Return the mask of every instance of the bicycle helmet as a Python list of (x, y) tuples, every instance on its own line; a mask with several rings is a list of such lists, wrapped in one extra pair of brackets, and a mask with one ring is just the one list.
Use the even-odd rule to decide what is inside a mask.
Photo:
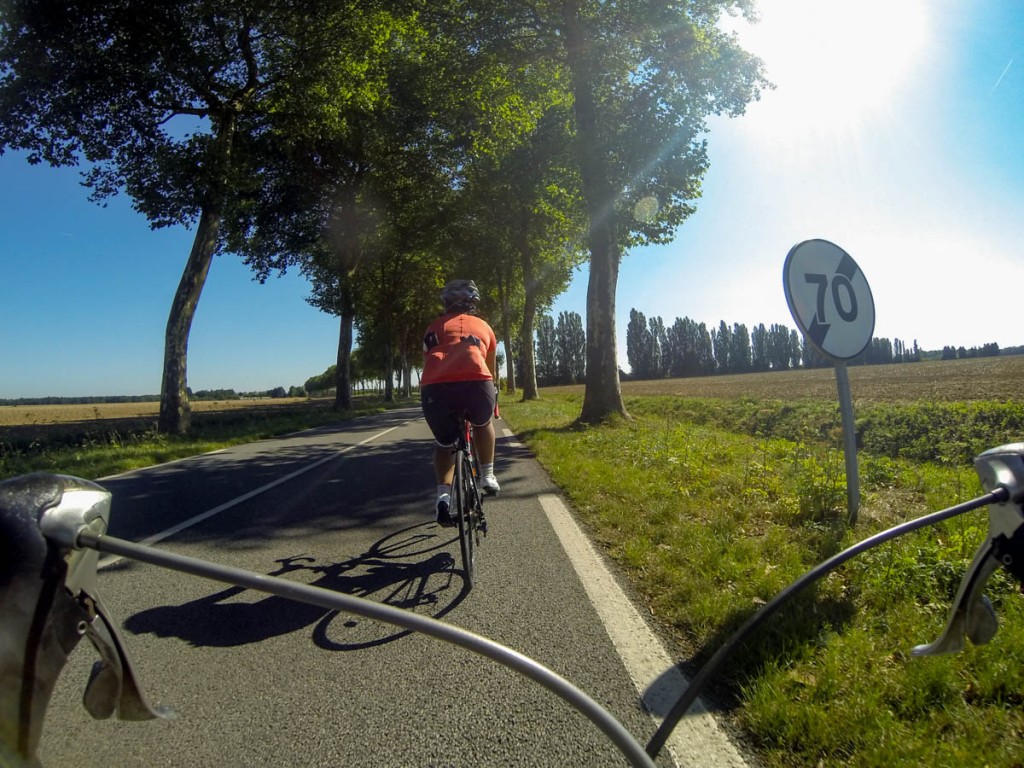
[(448, 282), (441, 291), (441, 298), (446, 311), (457, 310), (470, 311), (475, 309), (480, 299), (480, 293), (473, 280), (456, 279)]

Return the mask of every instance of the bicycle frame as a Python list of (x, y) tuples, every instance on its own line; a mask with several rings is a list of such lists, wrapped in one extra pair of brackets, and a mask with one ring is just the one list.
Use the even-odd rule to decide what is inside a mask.
[(480, 533), (486, 534), (487, 527), (478, 486), (479, 471), (472, 439), (472, 429), (468, 421), (464, 418), (460, 421), (459, 438), (453, 451), (455, 455), (452, 500), (455, 505), (459, 535), (460, 550), (467, 587), (472, 588), (474, 580), (476, 550)]
[(0, 542), (8, 550), (0, 561), (0, 647), (0, 753), (5, 749), (31, 764), (36, 764), (36, 750), (52, 688), (72, 649), (83, 636), (88, 637), (101, 657), (86, 686), (85, 707), (95, 719), (117, 714), (120, 719), (135, 720), (172, 716), (167, 708), (151, 705), (141, 690), (123, 640), (99, 598), (96, 568), (99, 553), (115, 555), (380, 621), (420, 632), (487, 657), (541, 684), (588, 717), (634, 766), (652, 766), (670, 734), (712, 676), (763, 621), (796, 594), (853, 557), (894, 538), (987, 505), (989, 509), (989, 534), (962, 580), (945, 632), (933, 643), (914, 647), (913, 655), (956, 652), (967, 638), (977, 645), (989, 642), (995, 634), (994, 613), (982, 591), (990, 575), (1001, 565), (1019, 580), (1024, 579), (1024, 442), (995, 448), (978, 456), (974, 463), (986, 493), (977, 499), (904, 523), (863, 541), (811, 569), (753, 615), (699, 671), (644, 749), (613, 716), (582, 691), (539, 663), (498, 643), (429, 617), (354, 596), (166, 552), (107, 536), (111, 494), (96, 484), (73, 477), (38, 473), (0, 482)]

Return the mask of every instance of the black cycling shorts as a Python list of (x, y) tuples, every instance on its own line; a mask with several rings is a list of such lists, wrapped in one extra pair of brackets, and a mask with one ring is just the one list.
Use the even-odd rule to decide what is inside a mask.
[(437, 383), (424, 386), (421, 390), (421, 404), (425, 419), (439, 445), (446, 447), (454, 446), (458, 439), (459, 417), (465, 417), (473, 426), (484, 426), (489, 422), (494, 412), (496, 392), (493, 380), (479, 380), (475, 381)]

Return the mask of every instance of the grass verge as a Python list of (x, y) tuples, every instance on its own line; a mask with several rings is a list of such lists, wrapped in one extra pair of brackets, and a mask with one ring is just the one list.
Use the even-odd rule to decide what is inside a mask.
[(350, 410), (336, 411), (323, 403), (299, 404), (285, 408), (263, 409), (243, 409), (214, 413), (194, 413), (191, 433), (186, 437), (157, 434), (154, 423), (139, 426), (114, 428), (98, 425), (88, 431), (54, 440), (34, 440), (22, 445), (0, 440), (0, 479), (36, 471), (69, 474), (91, 480), (249, 442), (334, 423), (413, 404), (411, 400), (384, 401), (378, 398), (356, 397)]
[[(573, 423), (581, 408), (580, 394), (546, 394), (539, 402), (502, 402), (503, 413), (563, 489), (597, 541), (621, 567), (658, 621), (677, 638), (691, 674), (760, 606), (821, 560), (897, 523), (975, 497), (981, 488), (961, 445), (942, 448), (943, 461), (917, 461), (887, 450), (860, 455), (862, 501), (857, 527), (847, 526), (843, 456), (830, 409), (822, 405), (648, 397), (626, 400), (633, 419), (582, 429)], [(1020, 766), (1024, 757), (1024, 606), (1011, 579), (997, 572), (988, 589), (1002, 624), (993, 642), (949, 657), (911, 658), (910, 647), (939, 636), (962, 575), (987, 532), (987, 515), (980, 511), (901, 538), (861, 555), (790, 602), (727, 664), (712, 693), (750, 735), (769, 766)], [(879, 407), (860, 435), (878, 445), (899, 445), (885, 430), (935, 416), (926, 407)], [(1004, 442), (1005, 405), (993, 404), (992, 432), (971, 436), (991, 447)]]

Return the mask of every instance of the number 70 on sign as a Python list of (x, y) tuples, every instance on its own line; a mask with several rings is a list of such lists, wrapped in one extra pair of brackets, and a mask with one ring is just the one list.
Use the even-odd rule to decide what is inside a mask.
[(866, 278), (852, 257), (838, 246), (828, 241), (817, 239), (802, 242), (792, 248), (787, 256), (784, 268), (784, 288), (791, 313), (806, 338), (825, 355), (836, 360), (846, 360), (856, 357), (871, 343), (875, 317), (873, 299)]

